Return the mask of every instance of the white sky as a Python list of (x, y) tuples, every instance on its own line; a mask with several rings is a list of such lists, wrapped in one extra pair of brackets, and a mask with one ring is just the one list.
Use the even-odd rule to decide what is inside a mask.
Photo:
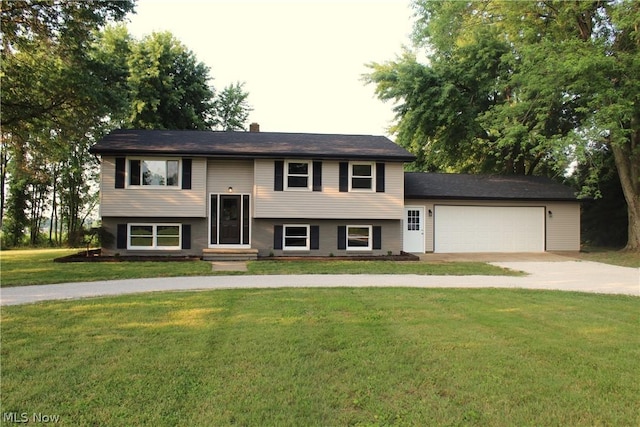
[(136, 14), (130, 15), (129, 32), (138, 39), (155, 31), (169, 31), (197, 56), (197, 60), (209, 65), (214, 87), (218, 91), (235, 81), (246, 82), (245, 90), (249, 92), (248, 100), (254, 109), (250, 114), (248, 123), (259, 122), (262, 131), (386, 135), (393, 118), (392, 104), (380, 101), (374, 96), (374, 85), (365, 85), (360, 76), (369, 72), (366, 63), (393, 60), (401, 51), (402, 44), (408, 45), (413, 21), (409, 0), (364, 1), (275, 1), (161, 0), (138, 0)]

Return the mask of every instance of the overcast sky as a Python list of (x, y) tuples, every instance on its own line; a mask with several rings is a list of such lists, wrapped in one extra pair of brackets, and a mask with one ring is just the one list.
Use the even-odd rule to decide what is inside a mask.
[(249, 92), (249, 102), (254, 109), (249, 116), (249, 122), (259, 122), (262, 131), (386, 135), (393, 118), (392, 104), (381, 102), (374, 96), (374, 85), (365, 85), (360, 76), (368, 71), (366, 63), (393, 60), (401, 51), (402, 45), (408, 45), (413, 20), (409, 0), (383, 1), (298, 1), (276, 2), (272, 1), (162, 0), (138, 0), (135, 15), (130, 15), (129, 32), (138, 39), (155, 31), (169, 31), (209, 67), (216, 91), (236, 81), (246, 82), (245, 90)]

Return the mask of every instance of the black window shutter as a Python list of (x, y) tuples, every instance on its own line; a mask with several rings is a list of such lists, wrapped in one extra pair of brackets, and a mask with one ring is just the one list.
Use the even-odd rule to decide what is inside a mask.
[(130, 184), (133, 185), (140, 185), (141, 183), (141, 161), (139, 160), (131, 160), (130, 163)]
[(339, 165), (339, 191), (342, 192), (347, 192), (349, 187), (348, 183), (349, 179), (349, 163), (347, 162), (340, 162)]
[(117, 249), (126, 249), (127, 247), (127, 224), (117, 224), (117, 228), (116, 245)]
[(346, 226), (338, 226), (338, 236), (337, 247), (340, 251), (346, 249), (346, 243), (347, 238), (346, 231)]
[(243, 244), (249, 244), (250, 232), (250, 199), (249, 195), (243, 195), (243, 219), (242, 223), (243, 231)]
[(182, 249), (191, 249), (191, 225), (189, 224), (182, 224)]
[(376, 163), (376, 192), (385, 192), (385, 164), (383, 163)]
[(274, 172), (274, 191), (283, 191), (284, 173), (284, 161), (278, 160), (274, 162), (275, 171)]
[(218, 197), (216, 194), (212, 194), (210, 200), (210, 225), (211, 229), (210, 244), (217, 244), (217, 238), (218, 230), (217, 232), (218, 219), (217, 217), (218, 209), (217, 205)]
[(322, 191), (322, 162), (320, 161), (314, 161), (313, 164), (313, 191)]
[(115, 188), (125, 188), (125, 179), (126, 159), (123, 157), (117, 157), (115, 160)]
[(276, 251), (283, 248), (283, 226), (281, 225), (275, 225), (274, 228), (274, 236), (273, 247)]
[(192, 159), (182, 159), (182, 189), (192, 189)]
[(319, 238), (320, 240), (320, 234), (319, 229), (321, 228), (317, 225), (311, 225), (310, 228), (310, 249), (313, 250), (318, 250), (320, 245)]
[(382, 227), (380, 226), (374, 226), (373, 229), (373, 246), (372, 244), (373, 249), (382, 249)]

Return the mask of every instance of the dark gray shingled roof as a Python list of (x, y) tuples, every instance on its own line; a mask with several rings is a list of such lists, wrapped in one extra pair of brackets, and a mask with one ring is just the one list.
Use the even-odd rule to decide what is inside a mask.
[(180, 131), (174, 130), (116, 130), (107, 135), (90, 149), (92, 153), (104, 155), (142, 155), (146, 154), (231, 157), (240, 158), (271, 158), (294, 157), (344, 159), (367, 159), (409, 162), (415, 159), (409, 152), (384, 136), (259, 132)]
[(439, 199), (456, 199), (479, 200), (487, 199), (496, 200), (552, 200), (577, 201), (575, 191), (571, 188), (545, 177), (533, 176), (511, 176), (429, 173), (407, 172), (405, 176), (405, 198), (412, 199), (424, 198)]

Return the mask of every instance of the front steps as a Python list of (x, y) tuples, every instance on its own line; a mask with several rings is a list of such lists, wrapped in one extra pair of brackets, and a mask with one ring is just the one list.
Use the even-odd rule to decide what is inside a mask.
[(210, 249), (208, 248), (203, 250), (202, 259), (205, 261), (243, 261), (256, 260), (258, 256), (258, 250), (251, 248), (220, 248)]

